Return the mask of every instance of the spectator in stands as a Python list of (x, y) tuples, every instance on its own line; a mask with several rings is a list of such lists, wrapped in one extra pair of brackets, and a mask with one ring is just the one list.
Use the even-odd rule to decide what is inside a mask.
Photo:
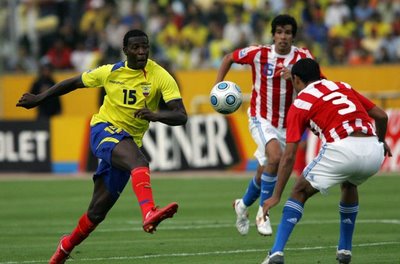
[(230, 22), (227, 23), (224, 28), (223, 35), (224, 39), (230, 40), (232, 46), (236, 49), (237, 48), (244, 47), (254, 42), (254, 36), (251, 28), (249, 24), (243, 20), (243, 10), (241, 10), (241, 7), (235, 7), (234, 15)]
[(182, 40), (186, 40), (190, 42), (193, 47), (198, 48), (204, 47), (206, 43), (209, 32), (208, 28), (201, 24), (200, 19), (198, 16), (194, 16), (189, 19), (188, 24), (187, 24), (182, 28), (181, 33), (180, 35)]
[[(53, 86), (56, 83), (53, 77), (53, 69), (52, 65), (44, 61), (39, 67), (38, 74), (33, 83), (30, 89), (30, 93), (36, 95), (41, 93)], [(62, 110), (61, 102), (59, 97), (54, 97), (46, 100), (45, 102), (38, 106), (38, 116), (37, 114), (38, 119), (48, 119), (56, 115), (61, 114)]]
[(335, 64), (346, 63), (349, 55), (358, 43), (357, 26), (355, 22), (350, 19), (350, 17), (345, 16), (340, 24), (334, 26), (329, 29), (328, 46), (327, 50), (330, 61), (331, 64)]
[(354, 9), (354, 17), (356, 22), (361, 25), (362, 24), (370, 18), (374, 12), (374, 10), (369, 4), (369, 0), (360, 0)]
[(343, 0), (331, 0), (330, 3), (326, 9), (325, 14), (325, 24), (330, 28), (334, 26), (342, 23), (344, 17), (351, 17), (351, 12), (349, 7), (345, 4)]
[(76, 48), (71, 52), (71, 62), (73, 66), (73, 69), (79, 72), (81, 72), (97, 67), (99, 64), (100, 59), (102, 58), (102, 54), (99, 51), (95, 50), (95, 51), (87, 49), (82, 41), (80, 41), (76, 44)]
[(380, 63), (378, 64), (387, 63), (394, 63), (399, 61), (399, 58), (397, 53), (400, 51), (400, 38), (395, 36), (394, 33), (391, 33), (382, 39), (379, 45), (375, 54), (374, 55), (374, 59), (375, 63)]
[(147, 25), (146, 25), (149, 36), (156, 36), (160, 31), (162, 26), (163, 20), (163, 13), (166, 11), (159, 4), (158, 2), (154, 1), (150, 1), (148, 8), (147, 21)]
[(35, 59), (29, 52), (26, 45), (20, 44), (19, 46), (18, 44), (16, 55), (5, 61), (5, 65), (6, 69), (15, 72), (20, 72), (24, 73), (29, 72), (34, 72), (37, 68), (37, 63)]
[[(223, 2), (218, 0), (200, 1), (176, 0), (172, 1), (124, 0), (37, 1), (31, 0), (18, 1), (16, 10), (10, 13), (11, 6), (3, 4), (0, 14), (0, 21), (7, 14), (15, 14), (19, 19), (15, 20), (16, 42), (6, 35), (5, 43), (15, 47), (21, 43), (26, 46), (27, 54), (37, 60), (47, 53), (57, 36), (62, 35), (67, 45), (73, 50), (78, 40), (73, 28), (84, 37), (86, 49), (93, 50), (106, 49), (113, 40), (104, 38), (107, 25), (113, 25), (117, 17), (124, 17), (127, 27), (145, 28), (154, 40), (151, 49), (156, 58), (167, 58), (173, 61), (180, 60), (182, 67), (186, 69), (213, 64), (208, 55), (197, 50), (197, 46), (180, 40), (181, 30), (196, 16), (200, 16), (199, 25), (210, 30), (215, 20), (224, 28), (225, 36), (235, 47), (257, 43), (270, 43), (269, 34), (265, 34), (269, 29), (262, 30), (263, 26), (269, 25), (269, 21), (276, 13), (289, 13), (299, 21), (298, 43), (303, 39), (314, 54), (318, 54), (321, 61), (327, 61), (332, 64), (346, 63), (352, 50), (347, 48), (354, 42), (360, 42), (371, 35), (371, 30), (376, 30), (378, 37), (385, 39), (392, 30), (395, 36), (400, 36), (400, 2), (389, 0), (353, 0), (349, 1), (339, 0), (314, 0), (292, 1), (273, 0), (240, 2), (234, 1)], [(348, 30), (343, 26), (349, 21), (356, 24), (356, 33), (352, 34), (351, 39), (330, 39), (325, 35), (326, 28), (336, 31)], [(11, 69), (8, 62), (11, 53), (4, 49), (6, 69)], [(114, 57), (118, 55), (111, 50), (106, 50), (106, 57)], [(203, 47), (207, 46), (212, 39), (212, 34), (208, 34), (207, 42)], [(240, 21), (240, 25), (235, 25), (233, 17)], [(318, 12), (319, 20), (313, 20)], [(184, 54), (180, 54), (180, 49), (184, 49)], [(378, 16), (380, 21), (375, 20)]]
[(362, 39), (360, 43), (362, 48), (372, 54), (376, 54), (377, 53), (383, 39), (383, 37), (380, 37), (377, 32), (377, 30), (373, 29), (368, 35), (363, 38)]
[(304, 35), (305, 39), (311, 40), (311, 43), (315, 42), (319, 44), (325, 50), (327, 46), (328, 34), (329, 29), (324, 23), (322, 10), (319, 4), (314, 3), (314, 4), (305, 9), (303, 15), (308, 17), (308, 23), (304, 24)]
[(228, 21), (228, 19), (225, 10), (226, 5), (219, 1), (214, 1), (209, 10), (207, 13), (207, 21), (215, 21), (221, 26), (225, 25)]
[[(130, 4), (129, 12), (121, 18), (121, 24), (123, 24), (126, 28), (130, 28), (143, 29), (145, 26), (145, 18), (140, 12), (138, 7), (138, 3), (136, 3), (133, 0), (131, 6)], [(119, 36), (114, 38), (119, 39)]]
[(94, 29), (97, 32), (101, 32), (105, 27), (106, 21), (110, 14), (110, 13), (109, 9), (105, 6), (105, 4), (104, 0), (90, 0), (88, 5), (88, 9), (84, 12), (80, 21), (80, 32), (81, 34), (85, 34)]
[(390, 23), (387, 23), (382, 20), (382, 16), (379, 12), (375, 12), (371, 15), (371, 19), (363, 24), (363, 31), (364, 37), (373, 37), (382, 38), (387, 35), (391, 32), (391, 27)]
[(35, 25), (38, 19), (38, 13), (36, 4), (32, 1), (21, 1), (17, 6), (15, 12), (16, 16), (19, 18), (15, 24), (15, 28), (16, 32), (15, 33), (17, 40), (18, 44), (23, 44), (25, 47), (27, 52), (32, 55), (38, 55), (39, 48), (38, 37), (38, 32)]
[(374, 63), (374, 56), (367, 50), (361, 46), (351, 51), (348, 57), (348, 64), (351, 65), (370, 65)]
[(103, 35), (104, 37), (103, 42), (103, 46), (105, 63), (109, 63), (121, 60), (122, 56), (120, 47), (121, 45), (120, 40), (123, 39), (124, 34), (129, 30), (128, 26), (122, 23), (120, 17), (117, 15), (110, 17), (106, 26)]
[(274, 15), (273, 14), (270, 10), (271, 10), (270, 5), (268, 1), (266, 1), (263, 6), (252, 12), (251, 13), (251, 23), (252, 30), (254, 34), (254, 43), (272, 43), (273, 40), (271, 34), (270, 35), (271, 29), (271, 20)]
[(208, 46), (208, 52), (209, 66), (213, 68), (219, 68), (221, 64), (222, 60), (223, 57), (229, 52), (233, 49), (231, 42), (223, 38), (223, 29), (219, 22), (215, 21), (211, 21), (209, 25), (210, 33), (210, 40)]
[(378, 13), (382, 15), (382, 17), (383, 21), (387, 23), (391, 23), (394, 19), (396, 12), (400, 12), (400, 3), (399, 1), (387, 0), (376, 0), (374, 6), (371, 2), (370, 4), (374, 10), (376, 10)]
[(59, 3), (56, 3), (56, 1), (33, 1), (37, 8), (37, 18), (36, 22), (34, 26), (38, 34), (39, 56), (43, 56), (52, 47), (52, 43), (56, 40), (60, 23), (62, 19), (57, 12), (57, 7)]
[(75, 27), (74, 22), (70, 19), (66, 19), (59, 29), (58, 30), (58, 36), (62, 38), (64, 41), (66, 46), (70, 47), (72, 50), (76, 48), (76, 46), (79, 41), (81, 37), (79, 33), (77, 28)]
[(392, 30), (391, 31), (393, 32), (396, 37), (400, 37), (400, 11), (397, 11), (394, 16), (394, 20), (391, 23)]
[(60, 70), (72, 69), (71, 56), (71, 54), (72, 50), (67, 46), (65, 44), (64, 40), (61, 38), (57, 38), (53, 44), (53, 45), (47, 52), (45, 56), (46, 58), (55, 69)]

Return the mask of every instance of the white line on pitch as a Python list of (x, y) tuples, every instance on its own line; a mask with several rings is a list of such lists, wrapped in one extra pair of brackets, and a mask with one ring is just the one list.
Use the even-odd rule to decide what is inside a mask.
[[(101, 258), (82, 258), (78, 261), (103, 261), (124, 260), (151, 259), (155, 258), (176, 257), (183, 257), (202, 256), (234, 254), (246, 253), (259, 252), (266, 252), (266, 249), (248, 249), (246, 250), (239, 250), (217, 251), (208, 252), (186, 253), (158, 254), (156, 255), (130, 256), (115, 257)], [(387, 242), (366, 243), (353, 245), (353, 247), (367, 247), (378, 246), (393, 245), (400, 244), (400, 241), (385, 241)], [(303, 251), (324, 249), (335, 248), (338, 246), (328, 246), (324, 247), (320, 246), (316, 247), (289, 248), (284, 250), (291, 251)], [(0, 262), (0, 264), (18, 264), (41, 263), (47, 263), (47, 260), (34, 260), (30, 261), (16, 261)]]
[[(233, 227), (235, 223), (231, 222), (220, 222), (203, 221), (199, 222), (184, 222), (186, 223), (178, 222), (170, 222), (166, 225), (161, 228), (164, 230), (188, 230), (208, 228), (209, 229), (222, 228)], [(400, 220), (394, 219), (359, 219), (356, 224), (387, 224), (400, 225)], [(339, 224), (339, 219), (335, 220), (318, 220), (300, 221), (298, 225), (335, 224)], [(105, 232), (128, 231), (141, 231), (142, 227), (137, 227), (115, 228), (100, 228), (95, 232)], [(136, 225), (140, 225), (139, 221), (134, 223), (131, 220), (128, 224)], [(276, 223), (272, 223), (272, 225), (277, 225)]]

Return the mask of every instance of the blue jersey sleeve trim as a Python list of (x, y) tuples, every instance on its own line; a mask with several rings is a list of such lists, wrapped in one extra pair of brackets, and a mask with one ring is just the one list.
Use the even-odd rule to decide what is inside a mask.
[(122, 62), (119, 62), (115, 64), (114, 65), (111, 71), (114, 71), (122, 67), (124, 67), (125, 62), (124, 61), (120, 61)]

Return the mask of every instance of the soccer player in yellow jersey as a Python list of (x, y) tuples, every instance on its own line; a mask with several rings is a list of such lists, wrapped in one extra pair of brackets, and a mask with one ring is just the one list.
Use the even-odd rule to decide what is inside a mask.
[[(172, 203), (162, 208), (156, 207), (153, 199), (150, 181), (149, 163), (142, 151), (142, 138), (149, 126), (149, 122), (160, 122), (173, 126), (184, 125), (187, 121), (187, 114), (176, 82), (169, 73), (155, 62), (149, 59), (149, 43), (148, 36), (142, 31), (137, 29), (126, 32), (123, 41), (123, 51), (128, 60), (113, 64), (105, 65), (72, 78), (60, 82), (44, 92), (37, 95), (25, 93), (16, 105), (28, 109), (38, 106), (49, 98), (60, 96), (83, 87), (104, 87), (106, 95), (98, 113), (92, 116), (90, 145), (95, 156), (101, 160), (94, 176), (94, 189), (92, 198), (87, 211), (81, 217), (76, 227), (71, 234), (62, 237), (57, 250), (51, 258), (50, 263), (64, 263), (75, 246), (81, 243), (96, 227), (103, 220), (118, 198), (130, 178), (142, 212), (144, 231), (151, 233), (155, 231), (158, 224), (165, 219), (171, 217), (177, 212), (178, 204)], [(162, 97), (166, 103), (167, 110), (157, 111), (158, 103)]]

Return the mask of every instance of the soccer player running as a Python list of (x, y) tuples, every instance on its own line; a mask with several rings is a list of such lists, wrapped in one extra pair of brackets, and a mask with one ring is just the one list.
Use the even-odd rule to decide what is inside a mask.
[[(80, 218), (78, 224), (71, 234), (67, 235), (62, 238), (56, 251), (49, 261), (53, 264), (64, 263), (75, 246), (79, 245), (96, 227), (102, 221), (118, 199), (129, 179), (132, 178), (132, 187), (140, 206), (142, 215), (144, 232), (153, 233), (160, 222), (167, 218), (171, 217), (177, 212), (178, 204), (172, 203), (162, 208), (156, 207), (153, 198), (150, 180), (149, 162), (141, 150), (142, 144), (142, 137), (147, 130), (150, 122), (160, 122), (173, 126), (184, 125), (187, 121), (187, 114), (176, 82), (168, 72), (149, 58), (149, 42), (147, 34), (140, 30), (127, 31), (123, 39), (123, 51), (128, 60), (114, 64), (104, 65), (75, 77), (57, 83), (53, 87), (38, 95), (25, 93), (16, 105), (28, 109), (38, 106), (49, 98), (63, 95), (83, 87), (104, 87), (106, 95), (98, 113), (93, 115), (91, 122), (90, 146), (93, 152), (101, 161), (94, 175), (94, 189), (92, 199), (87, 210)], [(156, 111), (161, 97), (167, 104), (167, 110)]]
[(242, 48), (225, 55), (216, 77), (216, 83), (222, 81), (234, 63), (251, 65), (253, 87), (252, 88), (250, 104), (248, 111), (249, 121), (249, 129), (253, 139), (257, 145), (257, 149), (254, 154), (259, 163), (256, 174), (250, 181), (243, 197), (234, 201), (234, 207), (236, 214), (236, 227), (240, 234), (246, 235), (249, 230), (248, 208), (260, 197), (259, 208), (256, 218), (257, 229), (259, 234), (267, 236), (272, 235), (272, 230), (269, 218), (263, 219), (262, 203), (272, 195), (275, 186), (278, 167), (285, 143), (286, 133), (286, 114), (295, 96), (291, 80), (290, 69), (295, 62), (302, 58), (312, 58), (311, 53), (306, 49), (297, 47), (292, 45), (297, 32), (297, 24), (294, 18), (285, 14), (276, 16), (271, 23), (274, 44), (267, 46), (261, 45)]
[[(317, 157), (306, 167), (301, 176), (297, 179), (290, 196), (284, 206), (274, 245), (263, 263), (284, 263), (283, 251), (292, 231), (303, 215), (304, 205), (308, 198), (319, 192), (326, 194), (328, 189), (339, 183), (341, 187), (341, 198), (339, 206), (340, 222), (340, 233), (336, 256), (339, 263), (351, 263), (352, 238), (359, 206), (357, 187), (378, 171), (386, 155), (391, 156), (391, 150), (385, 142), (388, 117), (384, 111), (352, 88), (349, 84), (342, 82), (334, 82), (320, 78), (320, 69), (318, 63), (311, 59), (302, 59), (295, 64), (291, 71), (294, 88), (299, 93), (288, 112), (287, 123), (287, 143), (279, 166), (277, 183), (272, 197), (264, 202), (263, 208), (265, 217), (271, 208), (279, 203), (283, 191), (292, 171), (298, 145), (303, 132), (307, 127), (321, 138), (323, 143)], [(371, 121), (375, 121), (376, 130)]]

